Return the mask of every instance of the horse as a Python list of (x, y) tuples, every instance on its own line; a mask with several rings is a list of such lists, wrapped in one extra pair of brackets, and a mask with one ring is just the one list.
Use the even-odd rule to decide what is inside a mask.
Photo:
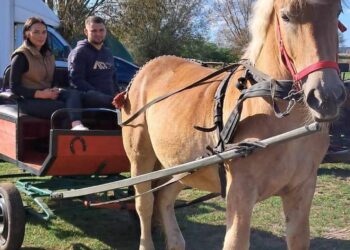
[[(345, 90), (336, 65), (338, 42), (337, 27), (341, 4), (341, 0), (257, 0), (254, 5), (250, 24), (251, 40), (242, 58), (246, 60), (257, 70), (274, 79), (294, 79), (293, 89), (303, 92), (302, 98), (295, 105), (289, 115), (282, 118), (276, 117), (271, 97), (259, 97), (247, 99), (242, 107), (240, 120), (231, 143), (243, 141), (254, 141), (282, 133), (315, 121), (320, 122), (322, 128), (321, 132), (258, 151), (248, 157), (228, 160), (223, 163), (226, 176), (226, 232), (222, 249), (235, 249), (240, 250), (249, 248), (251, 215), (255, 204), (272, 196), (281, 196), (286, 226), (286, 237), (288, 249), (309, 249), (309, 215), (316, 184), (317, 170), (329, 146), (328, 124), (337, 118), (342, 104), (346, 98)], [(193, 127), (209, 128), (213, 126), (214, 106), (214, 96), (219, 85), (229, 72), (224, 72), (211, 78), (200, 84), (170, 96), (150, 106), (122, 127), (123, 143), (131, 165), (131, 177), (148, 173), (158, 168), (167, 168), (194, 160), (207, 154), (206, 146), (215, 147), (219, 140), (215, 131), (203, 131)], [(157, 194), (147, 193), (136, 199), (135, 204), (140, 221), (140, 242), (139, 249), (146, 250), (154, 249), (151, 231), (152, 214), (155, 207), (159, 213), (166, 238), (167, 249), (185, 249), (185, 242), (176, 220), (174, 209), (175, 200), (180, 191), (187, 186), (213, 192), (220, 192), (221, 188), (218, 165), (200, 169), (178, 181), (163, 188)], [(161, 56), (146, 63), (135, 76), (125, 98), (125, 104), (121, 111), (124, 121), (153, 100), (183, 88), (213, 73), (214, 69), (207, 68), (189, 60), (173, 56)], [(223, 119), (226, 122), (241, 93), (235, 84), (245, 72), (245, 67), (239, 67), (233, 74), (226, 88), (222, 111)], [(136, 196), (151, 189), (152, 183), (146, 182), (135, 186)], [(276, 104), (282, 109), (286, 109), (288, 105), (285, 100), (277, 100)], [(252, 80), (248, 80), (247, 87), (253, 86)]]

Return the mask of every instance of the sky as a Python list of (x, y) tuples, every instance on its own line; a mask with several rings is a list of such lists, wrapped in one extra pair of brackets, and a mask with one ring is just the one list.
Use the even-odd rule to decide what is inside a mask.
[(340, 21), (347, 27), (347, 31), (343, 33), (344, 38), (345, 40), (345, 44), (343, 44), (347, 47), (350, 47), (350, 7), (343, 6), (343, 12), (339, 18)]

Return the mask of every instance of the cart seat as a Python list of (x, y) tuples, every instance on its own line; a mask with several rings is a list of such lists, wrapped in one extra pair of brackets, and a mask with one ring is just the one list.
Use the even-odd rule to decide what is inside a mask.
[[(2, 104), (4, 105), (0, 105), (0, 118), (15, 122), (17, 119), (19, 114), (18, 113), (17, 105), (15, 104)], [(20, 114), (20, 116), (23, 116), (25, 114)]]
[(18, 111), (17, 105), (15, 104), (2, 104), (4, 105), (0, 105), (0, 117), (1, 119), (5, 119), (14, 122), (16, 122), (17, 119), (22, 118), (20, 119), (32, 120), (36, 122), (41, 121), (43, 121), (43, 119), (35, 117), (29, 115)]

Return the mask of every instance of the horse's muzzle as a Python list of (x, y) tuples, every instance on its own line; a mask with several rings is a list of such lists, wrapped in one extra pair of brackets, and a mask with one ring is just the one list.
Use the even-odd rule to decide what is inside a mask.
[(331, 88), (311, 89), (308, 93), (306, 97), (306, 102), (309, 107), (314, 118), (317, 121), (323, 122), (332, 121), (338, 118), (340, 109), (342, 105), (345, 101), (347, 97), (347, 93), (342, 83), (337, 85), (333, 85)]

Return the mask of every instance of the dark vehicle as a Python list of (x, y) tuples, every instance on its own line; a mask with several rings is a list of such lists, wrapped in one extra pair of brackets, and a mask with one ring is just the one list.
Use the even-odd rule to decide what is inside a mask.
[(335, 163), (350, 163), (350, 79), (346, 79), (346, 73), (350, 71), (350, 67), (348, 63), (340, 63), (339, 65), (341, 72), (341, 76), (344, 81), (345, 87), (346, 88), (348, 97), (343, 107), (339, 120), (331, 124), (330, 131), (330, 146), (328, 151), (324, 159), (324, 162)]
[(122, 58), (114, 56), (114, 63), (117, 70), (118, 84), (124, 89), (126, 88), (129, 83), (132, 79), (132, 78), (139, 69), (140, 68), (136, 65)]

